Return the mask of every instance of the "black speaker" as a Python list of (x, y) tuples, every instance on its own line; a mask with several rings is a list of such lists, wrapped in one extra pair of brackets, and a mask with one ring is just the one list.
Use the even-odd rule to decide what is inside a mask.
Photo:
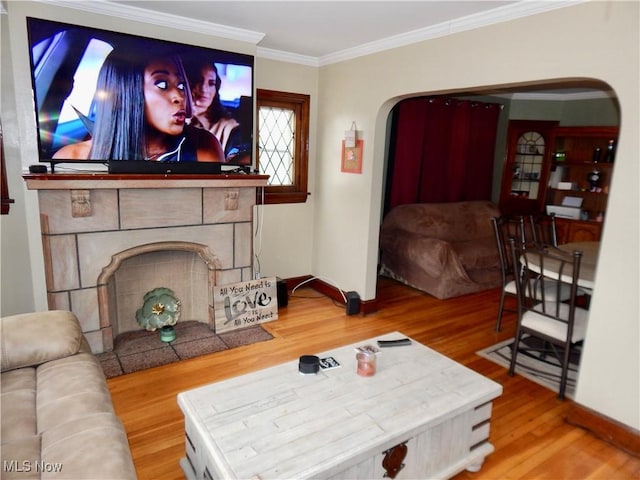
[(47, 169), (46, 165), (33, 164), (35, 165), (29, 165), (29, 172), (32, 173), (46, 174), (47, 173)]
[(346, 292), (346, 297), (347, 301), (346, 308), (346, 315), (352, 315), (360, 313), (360, 298), (358, 293), (354, 291)]
[(288, 306), (288, 297), (287, 284), (285, 280), (276, 277), (277, 287), (277, 299), (279, 308)]

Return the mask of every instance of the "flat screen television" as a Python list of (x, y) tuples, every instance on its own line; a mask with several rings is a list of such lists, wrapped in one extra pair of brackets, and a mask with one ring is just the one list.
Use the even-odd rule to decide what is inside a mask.
[(27, 23), (31, 73), (37, 129), (39, 161), (52, 165), (86, 163), (109, 165), (109, 171), (144, 172), (218, 173), (224, 165), (241, 167), (248, 172), (253, 162), (253, 56), (29, 17)]

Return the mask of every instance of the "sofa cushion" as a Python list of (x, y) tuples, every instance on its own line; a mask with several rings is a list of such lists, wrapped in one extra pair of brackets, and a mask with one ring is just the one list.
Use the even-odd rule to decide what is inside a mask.
[(380, 242), (381, 249), (385, 252), (385, 260), (391, 265), (395, 265), (405, 263), (407, 267), (411, 264), (420, 268), (433, 277), (441, 275), (446, 264), (451, 246), (449, 243), (435, 238), (431, 238), (397, 229), (388, 229), (381, 235)]
[(465, 269), (469, 270), (493, 268), (497, 269), (500, 267), (495, 240), (493, 237), (488, 237), (484, 238), (478, 238), (470, 241), (453, 243), (452, 246), (459, 258), (461, 263)]
[(3, 317), (0, 321), (0, 344), (1, 366), (2, 372), (18, 368), (38, 365), (48, 361), (76, 354), (82, 345), (84, 337), (80, 325), (73, 313), (64, 311), (39, 312), (36, 316), (32, 313)]
[(1, 389), (0, 402), (1, 434), (2, 445), (23, 438), (37, 435), (36, 408), (36, 368), (25, 368), (1, 373)]
[(80, 418), (100, 413), (114, 413), (110, 394), (104, 378), (104, 374), (99, 362), (93, 354), (81, 353), (76, 355), (48, 362), (37, 368), (37, 393), (38, 432), (42, 433)]
[(41, 459), (48, 464), (61, 465), (61, 470), (56, 474), (52, 473), (43, 475), (43, 479), (85, 480), (89, 478), (93, 480), (119, 480), (136, 479), (136, 473), (131, 457), (126, 433), (121, 423), (114, 415), (106, 413), (99, 413), (72, 420), (42, 433)]
[(2, 480), (28, 480), (41, 478), (41, 472), (39, 467), (41, 463), (40, 453), (41, 449), (41, 437), (37, 435), (15, 439), (10, 442), (2, 444)]

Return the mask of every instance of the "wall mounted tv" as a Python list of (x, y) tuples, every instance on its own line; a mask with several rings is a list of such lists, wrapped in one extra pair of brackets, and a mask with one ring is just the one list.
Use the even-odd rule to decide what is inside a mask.
[(249, 172), (252, 164), (253, 128), (253, 56), (34, 18), (27, 18), (30, 61), (40, 161), (52, 165), (74, 163), (101, 163), (109, 166), (109, 171), (146, 172), (218, 173), (224, 165), (239, 166)]

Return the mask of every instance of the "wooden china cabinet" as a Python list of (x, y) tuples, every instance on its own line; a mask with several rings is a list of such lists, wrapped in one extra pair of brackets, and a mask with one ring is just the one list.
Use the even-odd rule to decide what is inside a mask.
[(504, 215), (523, 215), (546, 212), (546, 205), (561, 205), (566, 196), (582, 198), (581, 218), (575, 219), (556, 217), (559, 244), (581, 241), (600, 241), (603, 221), (605, 217), (610, 183), (613, 171), (619, 128), (610, 126), (560, 127), (556, 121), (539, 121), (515, 120), (510, 122), (507, 135), (507, 150), (503, 173), (499, 206)]
[(583, 216), (580, 220), (557, 218), (558, 242), (563, 243), (582, 241), (600, 241), (603, 220), (606, 216), (609, 188), (615, 162), (615, 153), (619, 132), (619, 127), (603, 126), (591, 126), (589, 127), (557, 127), (554, 133), (554, 148), (550, 166), (550, 174), (565, 185), (560, 189), (555, 181), (547, 187), (546, 204), (559, 205), (566, 196), (578, 197), (582, 199), (581, 209)]
[(543, 211), (552, 149), (553, 133), (558, 121), (545, 121), (511, 120), (508, 125), (506, 156), (502, 177), (501, 194), (499, 204), (499, 208), (504, 215), (522, 215), (531, 214)]

